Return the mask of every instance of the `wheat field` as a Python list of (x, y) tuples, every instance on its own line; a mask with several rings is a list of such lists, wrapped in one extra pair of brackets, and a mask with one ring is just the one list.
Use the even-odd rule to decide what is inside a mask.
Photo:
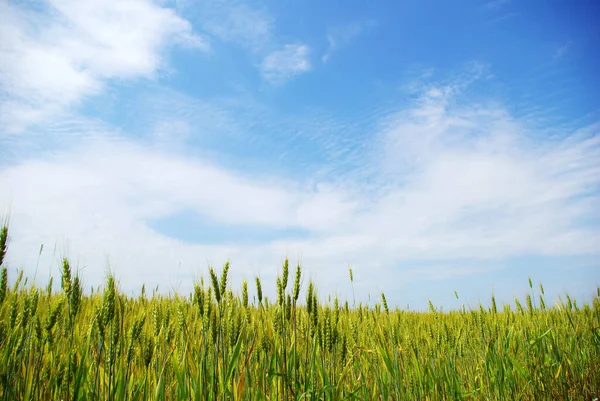
[[(431, 304), (428, 312), (390, 310), (383, 293), (377, 305), (369, 306), (335, 298), (325, 303), (312, 281), (302, 288), (302, 267), (292, 268), (286, 260), (277, 279), (277, 300), (263, 298), (260, 278), (235, 289), (228, 285), (229, 263), (218, 272), (210, 268), (206, 279), (195, 283), (191, 295), (147, 295), (145, 289), (135, 298), (122, 294), (114, 277), (109, 275), (101, 291), (83, 294), (80, 276), (74, 275), (67, 259), (62, 262), (61, 290), (53, 293), (51, 280), (45, 288), (27, 285), (22, 270), (9, 281), (7, 266), (1, 264), (7, 251), (8, 227), (0, 231), (0, 400), (545, 400), (591, 400), (600, 392), (600, 289), (591, 304), (579, 305), (568, 296), (554, 305), (545, 304), (543, 287), (530, 284), (532, 294), (509, 305), (497, 305), (492, 296), (490, 307), (441, 312)], [(256, 298), (250, 303), (247, 286), (255, 286)], [(354, 281), (351, 269), (348, 280)]]

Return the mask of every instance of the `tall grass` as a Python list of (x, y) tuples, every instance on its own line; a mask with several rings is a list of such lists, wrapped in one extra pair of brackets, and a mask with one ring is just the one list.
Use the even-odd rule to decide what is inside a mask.
[[(273, 304), (263, 298), (261, 281), (256, 277), (257, 303), (249, 302), (246, 281), (238, 293), (228, 286), (229, 262), (219, 273), (210, 268), (208, 286), (200, 279), (189, 296), (146, 296), (144, 289), (138, 298), (127, 297), (119, 291), (117, 281), (109, 275), (102, 293), (82, 294), (79, 276), (73, 276), (68, 260), (62, 262), (61, 292), (53, 293), (51, 284), (45, 289), (22, 285), (22, 271), (9, 289), (7, 266), (2, 267), (0, 278), (0, 400), (426, 400), (471, 399), (506, 400), (571, 399), (593, 400), (600, 388), (600, 288), (592, 303), (579, 306), (570, 299), (551, 307), (545, 304), (543, 287), (527, 296), (524, 304), (498, 306), (492, 297), (491, 307), (442, 313), (431, 304), (429, 312), (413, 312), (389, 309), (384, 293), (376, 307), (338, 301), (320, 303), (315, 284), (309, 281), (304, 302), (300, 303), (302, 268), (296, 267), (292, 285), (288, 286), (289, 265), (287, 259), (277, 280), (277, 301)], [(5, 254), (8, 230), (0, 231), (0, 264)]]

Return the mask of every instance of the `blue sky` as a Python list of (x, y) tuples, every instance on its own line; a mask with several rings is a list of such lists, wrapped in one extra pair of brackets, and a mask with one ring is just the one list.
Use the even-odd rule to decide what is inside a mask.
[(373, 2), (88, 0), (0, 1), (0, 212), (10, 217), (11, 240), (7, 262), (12, 272), (21, 267), (41, 283), (57, 273), (60, 257), (69, 257), (91, 287), (101, 284), (108, 270), (113, 271), (126, 293), (135, 293), (143, 283), (169, 291), (187, 292), (196, 278), (230, 259), (235, 286), (258, 275), (273, 293), (275, 273), (286, 255), (305, 266), (306, 278), (317, 280), (321, 293), (352, 297), (347, 268), (353, 267), (357, 300), (374, 303), (382, 290), (391, 304), (412, 309), (426, 308), (428, 299), (443, 308), (486, 303), (493, 293), (505, 303), (528, 293), (528, 277), (543, 284), (551, 301), (567, 292), (581, 301), (590, 300), (600, 283), (600, 67), (597, 49), (600, 43), (600, 4), (591, 1), (521, 2), (508, 0), (447, 2), (417, 1)]

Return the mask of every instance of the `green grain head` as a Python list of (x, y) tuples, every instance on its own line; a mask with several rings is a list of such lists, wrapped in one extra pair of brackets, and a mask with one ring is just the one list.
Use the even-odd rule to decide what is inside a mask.
[(384, 292), (381, 293), (382, 303), (386, 314), (389, 315), (389, 310), (386, 298)]
[(244, 280), (242, 286), (242, 304), (244, 308), (247, 308), (248, 306), (248, 285), (246, 280)]
[(258, 276), (255, 279), (256, 282), (257, 296), (259, 304), (262, 303), (263, 296), (261, 282)]
[(296, 270), (295, 278), (294, 282), (293, 295), (294, 304), (296, 303), (299, 297), (300, 291), (301, 272), (301, 268), (300, 264), (298, 264)]
[(0, 274), (0, 305), (3, 303), (6, 298), (7, 294), (8, 286), (8, 274), (7, 269), (6, 267), (2, 267)]
[(69, 262), (67, 258), (63, 258), (62, 266), (61, 285), (62, 288), (67, 297), (70, 297), (72, 285), (71, 270)]
[(6, 255), (8, 239), (8, 226), (4, 224), (0, 230), (0, 267), (3, 263), (4, 257)]
[(281, 281), (281, 284), (284, 291), (287, 287), (289, 274), (289, 261), (287, 257), (286, 258), (283, 265), (283, 273)]
[(221, 275), (220, 288), (220, 293), (222, 297), (224, 297), (226, 290), (227, 287), (228, 273), (230, 266), (230, 264), (228, 260), (224, 265), (223, 270)]
[(116, 296), (116, 290), (114, 278), (112, 275), (109, 275), (107, 281), (107, 285), (105, 289), (104, 288), (102, 307), (102, 317), (104, 326), (107, 326), (112, 320), (115, 314)]
[(209, 270), (209, 272), (211, 280), (213, 290), (215, 294), (215, 298), (217, 301), (217, 303), (220, 303), (221, 299), (221, 295), (218, 278), (217, 277), (215, 272), (212, 266)]

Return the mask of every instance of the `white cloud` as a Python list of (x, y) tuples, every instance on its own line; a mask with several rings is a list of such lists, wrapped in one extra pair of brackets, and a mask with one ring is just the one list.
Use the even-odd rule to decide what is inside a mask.
[(43, 243), (50, 249), (57, 240), (61, 249), (66, 243), (71, 251), (68, 255), (88, 266), (85, 276), (93, 282), (100, 282), (104, 272), (105, 255), (109, 255), (128, 289), (134, 287), (142, 273), (150, 285), (175, 279), (163, 269), (183, 260), (186, 272), (190, 272), (190, 266), (204, 269), (205, 256), (219, 264), (228, 257), (247, 256), (250, 264), (269, 263), (264, 251), (271, 255), (269, 260), (279, 259), (281, 249), (278, 245), (261, 244), (255, 248), (228, 244), (212, 246), (191, 245), (167, 238), (150, 229), (147, 224), (154, 219), (172, 215), (181, 210), (192, 210), (222, 224), (276, 227), (303, 227), (317, 231), (344, 218), (344, 214), (330, 215), (323, 208), (349, 210), (345, 200), (330, 191), (314, 193), (302, 191), (298, 184), (270, 183), (242, 178), (231, 172), (200, 161), (165, 155), (126, 141), (99, 140), (41, 160), (26, 162), (0, 172), (0, 183), (5, 189), (0, 204), (11, 202), (11, 250), (9, 259), (12, 265), (28, 261), (29, 247)]
[[(586, 135), (574, 133), (564, 141), (544, 137), (542, 132), (532, 130), (513, 119), (503, 108), (478, 104), (462, 105), (453, 104), (452, 90), (442, 88), (426, 92), (415, 107), (396, 114), (385, 125), (383, 146), (381, 152), (386, 174), (391, 177), (398, 177), (401, 187), (384, 196), (373, 214), (367, 214), (357, 226), (375, 224), (393, 248), (406, 244), (421, 244), (405, 251), (420, 253), (419, 248), (432, 257), (508, 257), (520, 254), (562, 254), (594, 252), (594, 244), (599, 238), (598, 228), (579, 226), (579, 222), (600, 217), (593, 206), (599, 199), (600, 171), (596, 161), (600, 155), (600, 139), (597, 125)], [(396, 228), (399, 221), (404, 229)]]
[(307, 72), (311, 70), (310, 54), (310, 50), (308, 46), (304, 44), (285, 44), (283, 48), (272, 52), (265, 57), (260, 67), (263, 77), (268, 81), (274, 84), (280, 84), (299, 74)]
[(265, 80), (273, 84), (282, 84), (293, 76), (311, 70), (311, 64), (309, 60), (309, 47), (304, 44), (286, 44), (282, 46), (276, 31), (276, 20), (265, 5), (261, 1), (247, 0), (217, 0), (205, 2), (191, 2), (184, 0), (179, 2), (181, 7), (196, 16), (200, 25), (204, 30), (222, 41), (236, 46), (248, 51), (253, 59), (263, 59), (256, 64)]
[(203, 22), (203, 28), (208, 32), (224, 41), (234, 43), (255, 53), (263, 52), (272, 45), (273, 39), (274, 18), (270, 14), (264, 7), (258, 6), (252, 7), (248, 4), (237, 2), (225, 2), (216, 1), (205, 3), (198, 5), (200, 17)]
[[(272, 178), (247, 178), (243, 172), (228, 170), (202, 160), (158, 151), (125, 140), (101, 139), (41, 158), (26, 160), (0, 171), (1, 205), (12, 204), (9, 262), (13, 265), (34, 266), (41, 242), (50, 250), (57, 240), (61, 250), (67, 243), (70, 257), (88, 267), (84, 275), (93, 284), (101, 283), (106, 254), (127, 290), (138, 288), (140, 275), (147, 284), (190, 282), (189, 274), (204, 271), (207, 259), (218, 265), (230, 257), (235, 267), (248, 278), (251, 274), (271, 272), (285, 254), (299, 258), (329, 291), (345, 278), (347, 264), (351, 264), (369, 289), (376, 287), (376, 273), (391, 271), (404, 281), (415, 277), (414, 272), (393, 271), (396, 266), (413, 262), (422, 264), (429, 278), (472, 274), (460, 265), (461, 259), (498, 269), (497, 261), (522, 255), (599, 255), (600, 229), (595, 224), (599, 219), (600, 126), (591, 126), (583, 130), (563, 133), (562, 139), (544, 137), (545, 130), (526, 126), (498, 105), (464, 103), (455, 85), (428, 87), (414, 105), (389, 116), (375, 135), (381, 138), (381, 147), (364, 160), (364, 169), (376, 178), (377, 186), (348, 175), (342, 182), (318, 180), (317, 185)], [(240, 226), (274, 229), (299, 229), (308, 231), (308, 237), (243, 244), (231, 241), (218, 244), (190, 244), (151, 230), (149, 222), (185, 211), (192, 211), (233, 229)], [(51, 266), (51, 260), (43, 258), (41, 266)]]
[(16, 132), (51, 115), (62, 112), (81, 101), (84, 97), (98, 93), (108, 79), (154, 78), (158, 70), (165, 67), (163, 52), (167, 45), (173, 43), (206, 51), (210, 47), (205, 39), (193, 33), (191, 24), (170, 9), (162, 8), (147, 0), (103, 1), (97, 0), (80, 1), (63, 0), (52, 0), (33, 9), (27, 9), (4, 2), (0, 3), (0, 36), (3, 42), (0, 48), (0, 92), (3, 96), (0, 119), (7, 132)]

